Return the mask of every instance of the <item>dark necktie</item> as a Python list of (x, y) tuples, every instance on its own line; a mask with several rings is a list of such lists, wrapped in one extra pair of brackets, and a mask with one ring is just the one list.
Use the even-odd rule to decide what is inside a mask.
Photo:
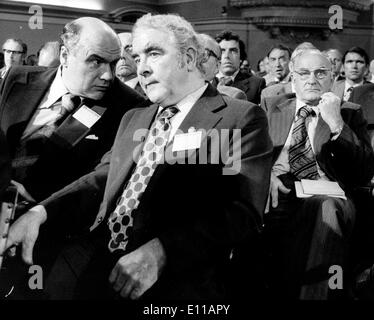
[(179, 111), (175, 106), (171, 106), (164, 109), (157, 117), (150, 129), (147, 139), (144, 144), (142, 152), (138, 160), (137, 165), (122, 194), (118, 200), (117, 205), (114, 211), (111, 215), (108, 221), (109, 228), (111, 232), (111, 239), (108, 245), (110, 251), (121, 250), (126, 250), (127, 243), (132, 231), (133, 221), (133, 211), (138, 207), (141, 196), (145, 190), (154, 172), (164, 155), (164, 150), (167, 143), (171, 128), (170, 119)]
[(80, 98), (69, 93), (64, 95), (51, 106), (50, 109), (59, 113), (56, 119), (53, 123), (47, 124), (38, 130), (35, 134), (46, 137), (50, 137), (68, 113), (72, 111), (80, 102)]
[(315, 180), (319, 178), (316, 161), (308, 135), (305, 123), (307, 117), (313, 114), (313, 110), (309, 107), (305, 106), (300, 108), (298, 112), (298, 116), (294, 123), (294, 127), (292, 133), (291, 144), (289, 150), (289, 158), (290, 170), (292, 174), (299, 179), (310, 179)]
[(354, 87), (352, 86), (350, 87), (349, 87), (344, 95), (343, 100), (344, 101), (348, 101), (352, 92)]

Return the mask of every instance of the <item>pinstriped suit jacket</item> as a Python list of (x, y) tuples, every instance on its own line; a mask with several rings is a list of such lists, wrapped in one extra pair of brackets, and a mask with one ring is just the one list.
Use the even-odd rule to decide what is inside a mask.
[[(325, 121), (319, 116), (313, 145), (317, 161), (321, 168), (331, 180), (339, 182), (342, 187), (348, 191), (356, 186), (365, 184), (373, 177), (374, 171), (374, 158), (373, 151), (370, 144), (370, 139), (366, 127), (367, 123), (363, 116), (361, 108), (359, 105), (348, 102), (344, 102), (341, 106), (341, 114), (345, 123), (343, 130), (339, 136), (335, 141), (331, 141), (330, 136), (331, 132)], [(274, 146), (273, 157), (273, 163), (277, 159), (285, 143), (291, 127), (294, 118), (296, 106), (296, 99), (295, 94), (286, 94), (281, 96), (265, 98), (262, 106), (267, 112), (269, 124), (269, 132)]]

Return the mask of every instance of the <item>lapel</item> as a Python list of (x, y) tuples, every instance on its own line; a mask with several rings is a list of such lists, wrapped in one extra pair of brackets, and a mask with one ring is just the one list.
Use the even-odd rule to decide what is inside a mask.
[(321, 115), (319, 115), (314, 137), (313, 146), (314, 152), (317, 156), (320, 153), (322, 145), (327, 141), (330, 139), (330, 135), (331, 133), (330, 129), (327, 124), (322, 118)]
[[(104, 197), (108, 202), (120, 191), (123, 186), (123, 183), (130, 173), (134, 163), (134, 159), (138, 159), (144, 143), (146, 135), (139, 144), (139, 139), (134, 140), (134, 134), (140, 129), (148, 130), (157, 112), (158, 108), (158, 104), (154, 104), (146, 108), (139, 110), (137, 110), (131, 119), (131, 121), (126, 124), (127, 126), (120, 138), (120, 142), (119, 147), (115, 146), (113, 151), (115, 155), (119, 154), (118, 160), (110, 171), (108, 179), (108, 186), (106, 189)], [(111, 161), (113, 164), (113, 159)]]
[(296, 98), (291, 98), (293, 99), (289, 99), (275, 107), (269, 118), (269, 132), (274, 146), (283, 146), (285, 143), (287, 138), (293, 121), (295, 116), (296, 102)]
[(1, 115), (1, 126), (6, 129), (15, 123), (22, 123), (26, 126), (43, 97), (49, 88), (58, 69), (52, 69), (40, 72), (26, 72), (12, 83), (8, 91), (4, 93), (3, 101), (6, 101), (5, 106)]
[(243, 74), (240, 70), (233, 83), (233, 86), (240, 89), (245, 92), (250, 91), (250, 76), (248, 75)]
[[(133, 159), (138, 159), (143, 146), (144, 142), (134, 141), (134, 133), (139, 129), (149, 129), (156, 114), (158, 109), (158, 105), (153, 103), (150, 107), (137, 111), (131, 119), (121, 137), (121, 141), (119, 147), (119, 157), (123, 155), (111, 169), (108, 179), (108, 186), (104, 198), (108, 203), (108, 208), (111, 208), (112, 202), (119, 196), (119, 192), (123, 190), (124, 183), (129, 176), (134, 163)], [(223, 99), (210, 84), (200, 99), (194, 105), (178, 129), (186, 133), (190, 127), (194, 127), (196, 130), (203, 129), (208, 132), (219, 123), (222, 116), (215, 113), (216, 110), (221, 109), (226, 105)], [(203, 137), (201, 145), (206, 141), (206, 135)], [(195, 153), (188, 153), (188, 156), (194, 156)], [(169, 141), (170, 146), (174, 141)], [(114, 150), (117, 156), (118, 152)]]

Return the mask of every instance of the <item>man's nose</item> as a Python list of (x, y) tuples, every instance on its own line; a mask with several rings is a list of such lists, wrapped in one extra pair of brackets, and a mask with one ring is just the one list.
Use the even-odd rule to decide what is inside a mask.
[(142, 76), (146, 76), (151, 71), (150, 67), (146, 61), (147, 60), (141, 59), (137, 65), (137, 74)]
[(108, 63), (106, 64), (104, 64), (103, 67), (104, 69), (102, 74), (100, 78), (103, 80), (109, 81), (113, 80), (114, 76), (114, 73), (110, 64)]

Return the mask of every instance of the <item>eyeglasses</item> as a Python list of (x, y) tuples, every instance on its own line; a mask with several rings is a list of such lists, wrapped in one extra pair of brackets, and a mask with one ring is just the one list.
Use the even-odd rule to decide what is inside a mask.
[(211, 50), (206, 48), (205, 50), (205, 54), (208, 59), (210, 56), (212, 56), (219, 60), (218, 56)]
[(298, 74), (300, 76), (301, 80), (306, 80), (310, 77), (311, 73), (313, 73), (315, 78), (319, 80), (325, 79), (330, 73), (332, 71), (329, 69), (318, 69), (310, 71), (311, 70), (302, 69), (304, 70), (298, 71), (294, 70), (294, 72)]
[(11, 54), (11, 53), (19, 55), (24, 53), (22, 52), (24, 51), (18, 51), (6, 49), (3, 49), (4, 54), (5, 53)]

